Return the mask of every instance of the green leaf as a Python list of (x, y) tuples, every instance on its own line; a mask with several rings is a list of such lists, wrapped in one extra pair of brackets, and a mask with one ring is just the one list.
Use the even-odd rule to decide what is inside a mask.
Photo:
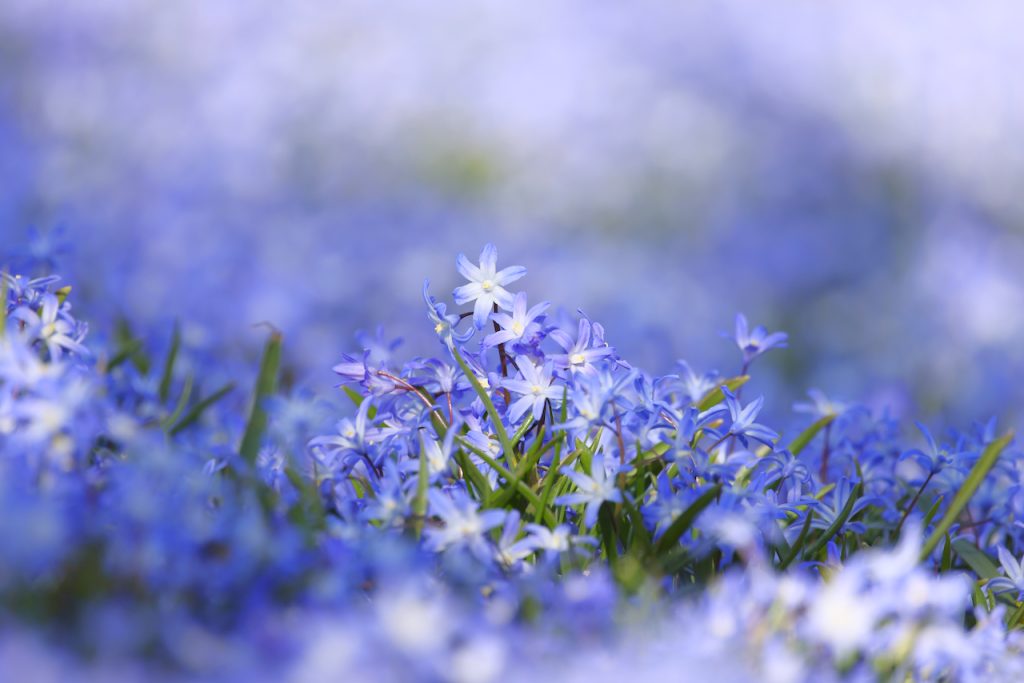
[(517, 445), (534, 422), (532, 414), (526, 416), (526, 418), (521, 426), (516, 431), (511, 438), (511, 442), (513, 446)]
[(1012, 431), (992, 443), (986, 447), (963, 483), (946, 512), (923, 546), (920, 557), (922, 561), (927, 560), (979, 488), (982, 482), (994, 466), (999, 456), (1012, 440), (1014, 435)]
[(478, 495), (478, 499), (482, 502), (486, 502), (489, 498), (492, 492), (488, 480), (480, 471), (468, 456), (461, 450), (455, 450), (453, 456), (465, 475), (477, 491)]
[(813, 423), (790, 443), (787, 448), (794, 456), (799, 454), (814, 438), (819, 432), (835, 420), (836, 415), (826, 415)]
[(138, 339), (132, 339), (125, 344), (121, 348), (106, 364), (106, 372), (109, 372), (120, 365), (127, 361), (135, 358), (137, 354), (141, 351), (143, 344), (142, 340)]
[(727, 387), (734, 392), (750, 380), (750, 375), (742, 375), (724, 381), (717, 387), (709, 391), (697, 404), (698, 410), (704, 411), (716, 405), (724, 400), (724, 394), (722, 391), (721, 386)]
[(542, 429), (533, 445), (514, 472), (514, 481), (506, 483), (501, 490), (496, 492), (487, 503), (487, 507), (496, 508), (504, 507), (512, 498), (515, 494), (518, 483), (532, 470), (547, 451), (554, 445), (555, 441), (563, 437), (564, 432), (560, 432), (553, 440), (544, 445), (543, 440), (544, 431)]
[(285, 475), (300, 494), (300, 499), (293, 508), (293, 517), (297, 517), (300, 525), (311, 537), (313, 532), (324, 528), (325, 513), (320, 495), (315, 481), (301, 475), (292, 465), (285, 467)]
[(951, 540), (948, 532), (945, 536), (945, 542), (943, 548), (940, 565), (940, 572), (947, 572), (951, 569), (953, 554), (951, 546)]
[(608, 562), (614, 565), (618, 558), (618, 554), (617, 543), (615, 537), (613, 517), (614, 504), (606, 501), (599, 507), (598, 518), (598, 525), (603, 548)]
[(457, 363), (483, 404), (490, 417), (506, 460), (510, 465), (515, 466), (516, 462), (515, 454), (501, 418), (488, 393), (482, 386), (476, 376), (468, 366), (458, 350), (453, 346), (451, 350)]
[(419, 457), (419, 468), (416, 493), (412, 503), (412, 512), (414, 517), (411, 528), (412, 533), (416, 540), (420, 538), (424, 524), (427, 510), (427, 494), (429, 486), (429, 468), (424, 443), (421, 435), (421, 445)]
[(174, 436), (197, 421), (207, 409), (223, 398), (235, 388), (234, 382), (229, 382), (209, 396), (197, 402), (180, 421), (168, 430), (169, 436)]
[(964, 539), (958, 539), (952, 542), (952, 548), (956, 553), (980, 578), (988, 580), (1001, 575), (999, 568), (989, 556), (968, 540)]
[(785, 570), (798, 556), (808, 537), (814, 513), (813, 511), (808, 511), (805, 521), (797, 538), (794, 542), (786, 556), (780, 559), (779, 570)]
[(58, 301), (58, 304), (62, 306), (70, 295), (72, 288), (71, 284), (66, 286), (62, 287), (55, 291), (56, 296)]
[(3, 276), (7, 275), (7, 271), (0, 272), (0, 340), (4, 337), (6, 332), (8, 297), (8, 284), (7, 279)]
[(470, 450), (483, 460), (488, 465), (494, 469), (508, 482), (514, 482), (515, 489), (521, 494), (537, 509), (540, 516), (550, 518), (550, 511), (542, 508), (540, 499), (532, 489), (521, 481), (516, 481), (513, 473), (488, 454), (477, 448), (464, 439), (460, 438), (463, 446)]
[(662, 556), (676, 545), (683, 534), (689, 529), (700, 513), (712, 503), (719, 494), (722, 488), (722, 484), (716, 484), (702, 494), (685, 510), (676, 518), (665, 532), (658, 540), (654, 549), (655, 555)]
[(1013, 613), (1008, 617), (1007, 624), (1007, 628), (1008, 630), (1016, 628), (1020, 624), (1022, 619), (1024, 619), (1024, 601), (1018, 605)]
[(263, 436), (267, 428), (268, 418), (265, 407), (265, 400), (276, 392), (282, 351), (282, 335), (275, 331), (266, 342), (254, 391), (252, 407), (239, 449), (239, 453), (245, 461), (251, 465), (255, 464)]
[(174, 368), (181, 342), (179, 325), (175, 323), (173, 330), (170, 349), (165, 360), (164, 366), (159, 385), (158, 394), (161, 403), (165, 402), (169, 397)]
[(117, 324), (115, 330), (115, 336), (121, 349), (126, 349), (133, 345), (133, 350), (128, 354), (128, 358), (120, 359), (115, 363), (112, 361), (107, 364), (107, 370), (129, 359), (133, 362), (140, 374), (144, 376), (148, 374), (150, 367), (150, 360), (142, 350), (142, 341), (136, 338), (132, 332), (129, 323), (124, 319), (120, 319)]
[(839, 515), (804, 555), (805, 559), (810, 559), (815, 557), (840, 530), (849, 518), (856, 502), (862, 495), (863, 491), (863, 482), (858, 482)]
[(180, 394), (175, 408), (170, 415), (163, 420), (161, 424), (165, 430), (169, 430), (178, 420), (187, 406), (192, 394), (194, 379), (190, 373), (185, 379), (181, 394)]

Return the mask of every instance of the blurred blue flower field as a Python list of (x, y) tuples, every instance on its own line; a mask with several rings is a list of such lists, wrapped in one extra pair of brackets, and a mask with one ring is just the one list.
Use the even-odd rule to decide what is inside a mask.
[(748, 0), (615, 4), (564, 0), (524, 10), (501, 2), (245, 4), (8, 0), (0, 5), (0, 671), (18, 680), (389, 680), (462, 681), (676, 679), (770, 680), (1020, 680), (1024, 603), (1024, 460), (1013, 435), (1024, 412), (1023, 214), (1017, 196), (1024, 180), (1024, 92), (1018, 84), (1020, 6), (1002, 0), (969, 8), (952, 2), (760, 3)]

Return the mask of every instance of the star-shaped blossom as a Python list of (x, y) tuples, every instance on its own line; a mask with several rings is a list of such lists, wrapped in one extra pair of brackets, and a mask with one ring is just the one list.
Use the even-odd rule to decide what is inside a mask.
[(446, 305), (436, 301), (434, 297), (429, 294), (429, 280), (425, 280), (423, 285), (422, 294), (428, 309), (428, 316), (434, 325), (434, 330), (444, 345), (451, 350), (456, 343), (463, 344), (473, 336), (473, 330), (470, 329), (460, 334), (455, 332), (454, 328), (459, 320), (459, 316), (446, 314)]
[(30, 339), (38, 340), (46, 346), (51, 358), (58, 358), (62, 350), (72, 353), (83, 355), (87, 353), (86, 348), (80, 343), (81, 335), (74, 322), (62, 307), (57, 297), (52, 294), (44, 294), (40, 299), (40, 307), (38, 313), (27, 306), (22, 306), (14, 310), (9, 317), (25, 325), (25, 332)]
[(462, 253), (457, 257), (456, 264), (458, 272), (469, 280), (468, 284), (456, 288), (453, 293), (455, 302), (461, 305), (475, 300), (473, 319), (478, 330), (484, 327), (495, 304), (506, 310), (513, 308), (513, 295), (504, 287), (526, 275), (526, 269), (521, 266), (512, 266), (497, 271), (497, 248), (492, 244), (486, 244), (481, 253), (479, 266), (473, 265)]
[(725, 397), (725, 403), (731, 418), (731, 424), (726, 434), (736, 436), (745, 447), (748, 437), (771, 447), (778, 438), (778, 434), (766, 426), (756, 423), (755, 421), (763, 405), (763, 397), (759, 397), (744, 407), (735, 395), (724, 384), (721, 389)]
[(543, 412), (546, 401), (560, 402), (564, 392), (562, 387), (553, 385), (553, 368), (550, 362), (542, 366), (536, 365), (528, 359), (521, 357), (517, 363), (521, 374), (521, 379), (504, 379), (501, 386), (522, 397), (513, 402), (509, 408), (509, 417), (512, 422), (517, 422), (526, 412), (531, 410), (535, 420), (539, 420)]
[(773, 348), (783, 348), (787, 346), (788, 335), (782, 332), (768, 333), (764, 326), (758, 326), (750, 331), (746, 317), (739, 312), (736, 317), (734, 340), (743, 354), (745, 364), (749, 364), (752, 360)]
[(590, 322), (585, 316), (580, 319), (576, 340), (574, 340), (564, 331), (556, 329), (551, 332), (550, 337), (566, 352), (562, 354), (552, 354), (550, 358), (558, 369), (566, 369), (574, 374), (594, 374), (596, 371), (595, 362), (614, 354), (614, 349), (604, 341), (603, 331), (600, 325)]
[(511, 315), (504, 313), (493, 314), (492, 318), (502, 329), (489, 335), (483, 341), (484, 348), (491, 348), (500, 344), (507, 344), (530, 340), (541, 328), (537, 321), (546, 311), (550, 306), (550, 302), (542, 302), (527, 310), (527, 296), (525, 292), (520, 292), (514, 297)]
[(488, 510), (480, 511), (478, 504), (463, 491), (456, 489), (449, 495), (433, 487), (428, 494), (431, 514), (439, 517), (443, 524), (441, 528), (431, 527), (424, 531), (427, 548), (440, 552), (452, 548), (466, 548), (475, 556), (483, 561), (489, 561), (493, 555), (493, 548), (486, 532), (504, 523), (507, 514), (505, 510)]
[(996, 577), (989, 580), (987, 586), (995, 594), (1013, 592), (1019, 601), (1024, 595), (1024, 558), (1017, 560), (1004, 546), (999, 546), (996, 551), (1006, 577)]
[(559, 505), (569, 505), (586, 504), (584, 515), (584, 523), (587, 528), (591, 528), (596, 522), (599, 509), (604, 502), (612, 502), (619, 503), (623, 501), (622, 492), (617, 488), (615, 476), (622, 468), (614, 467), (609, 470), (605, 464), (605, 458), (603, 454), (597, 454), (592, 459), (590, 476), (569, 467), (563, 467), (560, 471), (572, 481), (577, 487), (577, 492), (559, 496), (554, 502)]

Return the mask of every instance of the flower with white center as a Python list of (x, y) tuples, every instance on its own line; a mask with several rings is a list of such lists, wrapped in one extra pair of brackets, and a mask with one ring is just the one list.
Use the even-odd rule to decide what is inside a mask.
[(486, 532), (504, 522), (507, 513), (503, 510), (485, 510), (481, 512), (477, 503), (462, 491), (456, 489), (450, 496), (438, 489), (431, 489), (429, 493), (430, 512), (441, 519), (443, 526), (439, 528), (433, 527), (426, 529), (424, 533), (427, 548), (440, 552), (452, 548), (467, 548), (479, 559), (486, 562), (492, 558), (492, 546)]
[(1015, 594), (1018, 600), (1024, 597), (1024, 558), (1017, 560), (1004, 546), (998, 546), (997, 552), (1002, 569), (1007, 576), (993, 578), (989, 580), (987, 585), (990, 591), (996, 594), (1011, 592)]
[(512, 314), (502, 313), (493, 314), (492, 318), (502, 329), (487, 336), (483, 342), (484, 349), (500, 345), (528, 340), (541, 329), (537, 321), (550, 306), (550, 302), (542, 302), (527, 310), (527, 296), (525, 292), (520, 292), (515, 297), (512, 308)]
[(456, 288), (453, 293), (455, 302), (461, 305), (475, 300), (473, 320), (476, 327), (481, 330), (486, 323), (495, 304), (502, 309), (508, 310), (513, 307), (513, 295), (504, 287), (526, 275), (526, 269), (521, 266), (513, 266), (497, 271), (497, 250), (493, 244), (487, 244), (480, 253), (480, 266), (475, 266), (461, 253), (457, 258), (456, 264), (458, 272), (469, 280), (468, 284)]
[(58, 358), (62, 350), (82, 355), (87, 353), (86, 348), (72, 335), (76, 335), (75, 325), (66, 313), (62, 312), (58, 298), (52, 294), (44, 294), (41, 298), (41, 305), (38, 313), (27, 306), (18, 307), (11, 314), (11, 319), (25, 324), (25, 332), (30, 339), (40, 341), (46, 346), (52, 359)]
[(623, 499), (621, 491), (616, 486), (615, 476), (621, 468), (615, 467), (610, 471), (606, 468), (604, 454), (594, 455), (591, 465), (591, 472), (589, 476), (568, 467), (564, 467), (560, 470), (577, 486), (577, 492), (559, 496), (554, 502), (559, 505), (569, 505), (586, 504), (584, 516), (584, 521), (587, 528), (591, 528), (596, 521), (600, 506), (605, 502), (621, 503)]
[(569, 370), (573, 375), (582, 374), (587, 375), (596, 373), (595, 362), (614, 354), (614, 349), (605, 343), (599, 325), (593, 324), (586, 318), (580, 318), (577, 337), (575, 341), (564, 331), (556, 329), (551, 332), (550, 337), (566, 352), (562, 354), (552, 354), (551, 358), (556, 368)]
[(521, 357), (517, 362), (521, 375), (521, 379), (507, 379), (502, 381), (502, 386), (512, 392), (522, 396), (511, 404), (509, 411), (509, 419), (513, 422), (517, 422), (531, 409), (535, 420), (539, 420), (544, 410), (545, 402), (550, 400), (553, 404), (560, 401), (564, 392), (563, 388), (553, 384), (553, 368), (550, 362), (542, 366), (535, 365), (530, 360)]

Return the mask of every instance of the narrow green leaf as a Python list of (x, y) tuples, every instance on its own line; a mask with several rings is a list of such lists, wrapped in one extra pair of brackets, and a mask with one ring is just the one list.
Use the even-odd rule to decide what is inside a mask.
[[(546, 510), (552, 497), (553, 484), (559, 477), (561, 441), (560, 439), (556, 446), (552, 461), (548, 470), (544, 477), (541, 492), (539, 506), (535, 508), (535, 516), (539, 516), (541, 510)], [(559, 433), (564, 435), (564, 432)]]
[(163, 420), (161, 424), (165, 430), (169, 429), (177, 422), (187, 406), (192, 394), (194, 379), (190, 373), (186, 377), (175, 408), (170, 415)]
[(928, 511), (922, 521), (922, 528), (927, 528), (937, 513), (945, 497), (939, 495)]
[(656, 555), (661, 556), (674, 547), (685, 532), (689, 529), (700, 513), (714, 501), (722, 489), (722, 484), (716, 484), (702, 494), (685, 510), (676, 518), (662, 536), (657, 541), (654, 551)]
[(411, 528), (413, 536), (417, 539), (421, 537), (427, 510), (427, 494), (429, 486), (429, 468), (427, 460), (426, 451), (421, 436), (421, 445), (419, 457), (419, 468), (416, 493), (412, 503), (412, 512), (414, 517)]
[[(816, 437), (819, 432), (835, 420), (836, 415), (825, 415), (813, 423), (790, 442), (785, 448), (795, 456), (799, 454)], [(772, 451), (768, 446), (761, 446), (755, 454), (759, 457), (763, 457)]]
[(600, 505), (598, 513), (598, 525), (605, 556), (610, 564), (614, 564), (618, 558), (618, 550), (614, 532), (613, 517), (614, 504), (606, 501)]
[(134, 358), (139, 353), (142, 348), (143, 344), (142, 340), (134, 339), (127, 342), (106, 364), (106, 371), (109, 372), (125, 362)]
[(941, 557), (940, 566), (940, 572), (947, 572), (951, 569), (953, 554), (951, 546), (951, 540), (948, 532), (945, 536), (945, 541)]
[(165, 402), (169, 397), (175, 363), (177, 358), (181, 342), (179, 325), (176, 322), (173, 329), (171, 345), (165, 361), (164, 366), (159, 385), (158, 394), (161, 403)]
[(174, 436), (183, 430), (195, 423), (207, 409), (223, 398), (235, 388), (234, 382), (229, 382), (209, 396), (199, 401), (172, 427), (168, 431), (169, 436)]
[(786, 448), (794, 455), (798, 455), (814, 438), (819, 432), (834, 421), (836, 415), (826, 415), (815, 422), (794, 439)]
[(1012, 614), (1008, 617), (1007, 624), (1007, 629), (1011, 630), (1015, 628), (1020, 624), (1022, 619), (1024, 619), (1024, 602), (1021, 602), (1016, 608)]
[(239, 453), (245, 461), (251, 465), (255, 464), (263, 436), (267, 427), (268, 418), (265, 407), (265, 400), (276, 392), (282, 351), (282, 335), (275, 331), (266, 342), (254, 391), (252, 407), (239, 449)]
[(814, 513), (813, 510), (808, 512), (805, 521), (797, 538), (789, 549), (789, 551), (785, 557), (781, 559), (779, 566), (779, 570), (785, 570), (798, 556), (806, 541), (810, 530)]
[(650, 535), (644, 523), (642, 514), (636, 506), (627, 499), (623, 502), (623, 507), (626, 511), (630, 520), (630, 535), (628, 539), (630, 548), (639, 556), (643, 556), (649, 551), (651, 544), (651, 540)]
[(299, 512), (299, 523), (310, 535), (315, 531), (324, 528), (325, 513), (316, 482), (301, 475), (292, 465), (285, 467), (285, 475), (300, 494), (300, 499), (296, 505)]
[[(514, 481), (506, 483), (501, 490), (496, 492), (486, 506), (494, 508), (505, 507), (515, 494), (518, 483), (523, 480), (527, 473), (533, 470), (545, 452), (553, 446), (554, 440), (543, 445), (543, 429), (532, 447), (526, 454), (513, 474)], [(561, 438), (564, 432), (560, 432), (556, 439)]]
[(465, 440), (460, 438), (463, 446), (470, 450), (483, 460), (488, 465), (494, 469), (508, 482), (514, 482), (515, 489), (522, 494), (539, 512), (539, 516), (550, 518), (550, 511), (542, 508), (540, 499), (532, 489), (521, 481), (515, 481), (515, 475), (488, 454), (477, 448)]
[(72, 285), (67, 285), (60, 288), (55, 292), (58, 302), (58, 304), (62, 306), (66, 301), (70, 295), (72, 289)]
[(1012, 431), (989, 444), (984, 450), (955, 496), (946, 512), (923, 546), (920, 557), (922, 561), (927, 560), (979, 488), (982, 482), (995, 464), (999, 456), (1012, 440), (1014, 435)]
[(526, 416), (526, 418), (521, 426), (516, 431), (511, 438), (511, 442), (513, 446), (517, 445), (534, 422), (532, 414)]
[(815, 557), (840, 530), (849, 518), (856, 502), (862, 495), (863, 491), (863, 482), (858, 482), (839, 515), (804, 555), (805, 559), (811, 559)]
[(999, 568), (989, 556), (968, 540), (964, 539), (958, 539), (952, 542), (952, 548), (956, 553), (980, 578), (988, 580), (1001, 575)]
[(455, 450), (453, 456), (465, 475), (477, 491), (480, 502), (486, 502), (489, 498), (492, 492), (488, 480), (465, 453), (461, 450)]
[(716, 405), (724, 400), (724, 394), (720, 386), (725, 386), (734, 392), (750, 380), (750, 375), (742, 375), (727, 380), (723, 382), (717, 387), (709, 391), (697, 404), (697, 408), (701, 411), (706, 410)]
[(364, 399), (363, 395), (358, 392), (352, 388), (348, 386), (343, 386), (342, 390), (354, 404), (357, 407), (359, 407)]
[(469, 367), (458, 350), (454, 345), (451, 349), (457, 363), (483, 404), (490, 417), (506, 460), (510, 465), (515, 466), (516, 462), (515, 454), (501, 418), (488, 393), (482, 386), (476, 376)]
[(5, 270), (0, 273), (0, 340), (4, 337), (6, 332), (8, 297), (9, 286), (6, 278), (7, 272)]

